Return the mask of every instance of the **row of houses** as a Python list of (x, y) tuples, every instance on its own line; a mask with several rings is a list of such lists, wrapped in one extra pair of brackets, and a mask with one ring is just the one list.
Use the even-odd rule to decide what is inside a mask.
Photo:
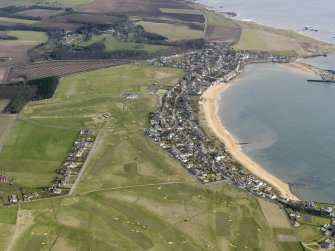
[(3, 174), (0, 174), (0, 183), (12, 183), (13, 182), (13, 178), (10, 177)]
[(56, 171), (58, 175), (54, 180), (51, 185), (48, 189), (53, 195), (59, 195), (63, 193), (63, 189), (69, 189), (76, 178), (88, 154), (93, 146), (94, 141), (96, 136), (93, 130), (81, 130), (79, 135), (77, 139), (74, 143), (73, 146), (67, 156), (61, 167)]

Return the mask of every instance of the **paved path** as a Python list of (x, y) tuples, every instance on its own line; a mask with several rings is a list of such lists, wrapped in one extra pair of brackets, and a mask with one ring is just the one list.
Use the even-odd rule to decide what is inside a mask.
[(68, 194), (68, 195), (72, 195), (75, 191), (82, 175), (85, 170), (86, 167), (94, 150), (96, 147), (97, 143), (98, 143), (101, 136), (104, 130), (102, 129), (101, 129), (98, 134), (93, 145), (82, 166), (75, 182), (72, 186)]

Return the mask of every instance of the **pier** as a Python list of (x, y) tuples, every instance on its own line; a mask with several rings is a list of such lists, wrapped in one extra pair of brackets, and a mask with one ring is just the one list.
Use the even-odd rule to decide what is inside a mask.
[(316, 82), (331, 83), (335, 83), (335, 80), (321, 80), (311, 79), (306, 80), (309, 82)]

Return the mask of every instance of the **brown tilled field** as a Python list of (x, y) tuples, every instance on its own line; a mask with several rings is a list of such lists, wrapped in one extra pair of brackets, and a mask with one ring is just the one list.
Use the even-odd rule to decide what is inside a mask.
[(17, 12), (16, 14), (24, 16), (29, 16), (42, 17), (40, 18), (45, 19), (52, 16), (60, 14), (64, 12), (63, 10), (59, 10), (43, 9), (29, 9), (31, 10), (20, 11), (22, 12)]
[(112, 16), (103, 14), (102, 15), (83, 13), (79, 13), (75, 14), (69, 15), (64, 16), (68, 22), (73, 23), (89, 23), (87, 22), (96, 23), (105, 23), (109, 24), (121, 21), (125, 21), (125, 18), (116, 16)]
[(84, 12), (103, 13), (114, 12), (119, 13), (123, 13), (129, 16), (150, 17), (158, 17), (167, 18), (175, 20), (184, 21), (204, 23), (205, 20), (203, 16), (198, 14), (192, 14), (170, 13), (162, 13), (159, 8), (176, 9), (193, 9), (187, 5), (182, 2), (171, 0), (108, 0), (96, 0), (90, 3), (82, 5), (77, 10)]
[(172, 0), (95, 0), (93, 2), (79, 6), (78, 9), (79, 11), (88, 12), (103, 13), (114, 12), (123, 13), (127, 15), (129, 13), (133, 13), (136, 15), (140, 16), (144, 14), (152, 16), (156, 15), (161, 13), (159, 8), (165, 8), (186, 9), (190, 9), (190, 7), (181, 2), (179, 2)]
[(22, 78), (26, 80), (30, 80), (52, 76), (62, 76), (69, 75), (75, 73), (83, 72), (97, 69), (101, 68), (105, 68), (125, 64), (130, 62), (126, 60), (70, 60), (68, 61), (49, 61), (19, 66), (12, 67), (9, 72), (7, 78), (4, 82), (9, 83), (16, 79)]
[(2, 82), (3, 78), (5, 75), (7, 71), (7, 68), (5, 67), (0, 67), (0, 85)]
[(10, 41), (1, 41), (0, 39), (0, 57), (8, 57), (12, 59), (4, 63), (0, 63), (2, 65), (7, 66), (5, 65), (10, 65), (25, 64), (30, 62), (29, 56), (28, 56), (27, 52), (30, 48), (31, 49), (40, 43), (41, 42), (35, 41), (22, 41), (18, 40)]
[(206, 38), (210, 41), (214, 41), (227, 42), (236, 43), (240, 40), (242, 29), (240, 28), (220, 27), (218, 26), (209, 26), (207, 29), (207, 34)]
[(1, 99), (0, 97), (0, 113), (4, 112), (5, 109), (10, 102), (10, 99)]
[(205, 19), (203, 15), (197, 14), (188, 14), (170, 13), (162, 13), (164, 14), (160, 15), (162, 17), (174, 20), (176, 20), (190, 22), (204, 23), (205, 21)]
[(36, 23), (30, 26), (46, 28), (45, 27), (49, 28), (53, 28), (64, 29), (70, 31), (74, 31), (83, 25), (79, 23), (71, 23), (67, 22), (67, 17), (65, 16), (56, 16), (58, 17), (53, 17), (49, 19), (42, 20), (41, 22)]

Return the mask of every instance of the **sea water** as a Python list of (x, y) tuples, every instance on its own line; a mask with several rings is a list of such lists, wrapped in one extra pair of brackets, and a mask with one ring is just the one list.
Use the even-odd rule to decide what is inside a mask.
[[(296, 30), (306, 35), (328, 42), (335, 43), (335, 17), (334, 19), (335, 7), (334, 0), (198, 0), (199, 2), (216, 10), (222, 12), (232, 11), (237, 13), (237, 19), (250, 19), (258, 23), (280, 28), (286, 28)], [(303, 29), (306, 26), (317, 29), (318, 32)]]
[(253, 64), (246, 67), (238, 80), (218, 96), (218, 115), (223, 126), (240, 142), (252, 142), (247, 145), (243, 145), (242, 150), (252, 159), (258, 163), (266, 170), (290, 185), (293, 193), (301, 199), (335, 203), (335, 84), (325, 83), (307, 82), (306, 79), (320, 79), (315, 75), (291, 69), (279, 64)]

